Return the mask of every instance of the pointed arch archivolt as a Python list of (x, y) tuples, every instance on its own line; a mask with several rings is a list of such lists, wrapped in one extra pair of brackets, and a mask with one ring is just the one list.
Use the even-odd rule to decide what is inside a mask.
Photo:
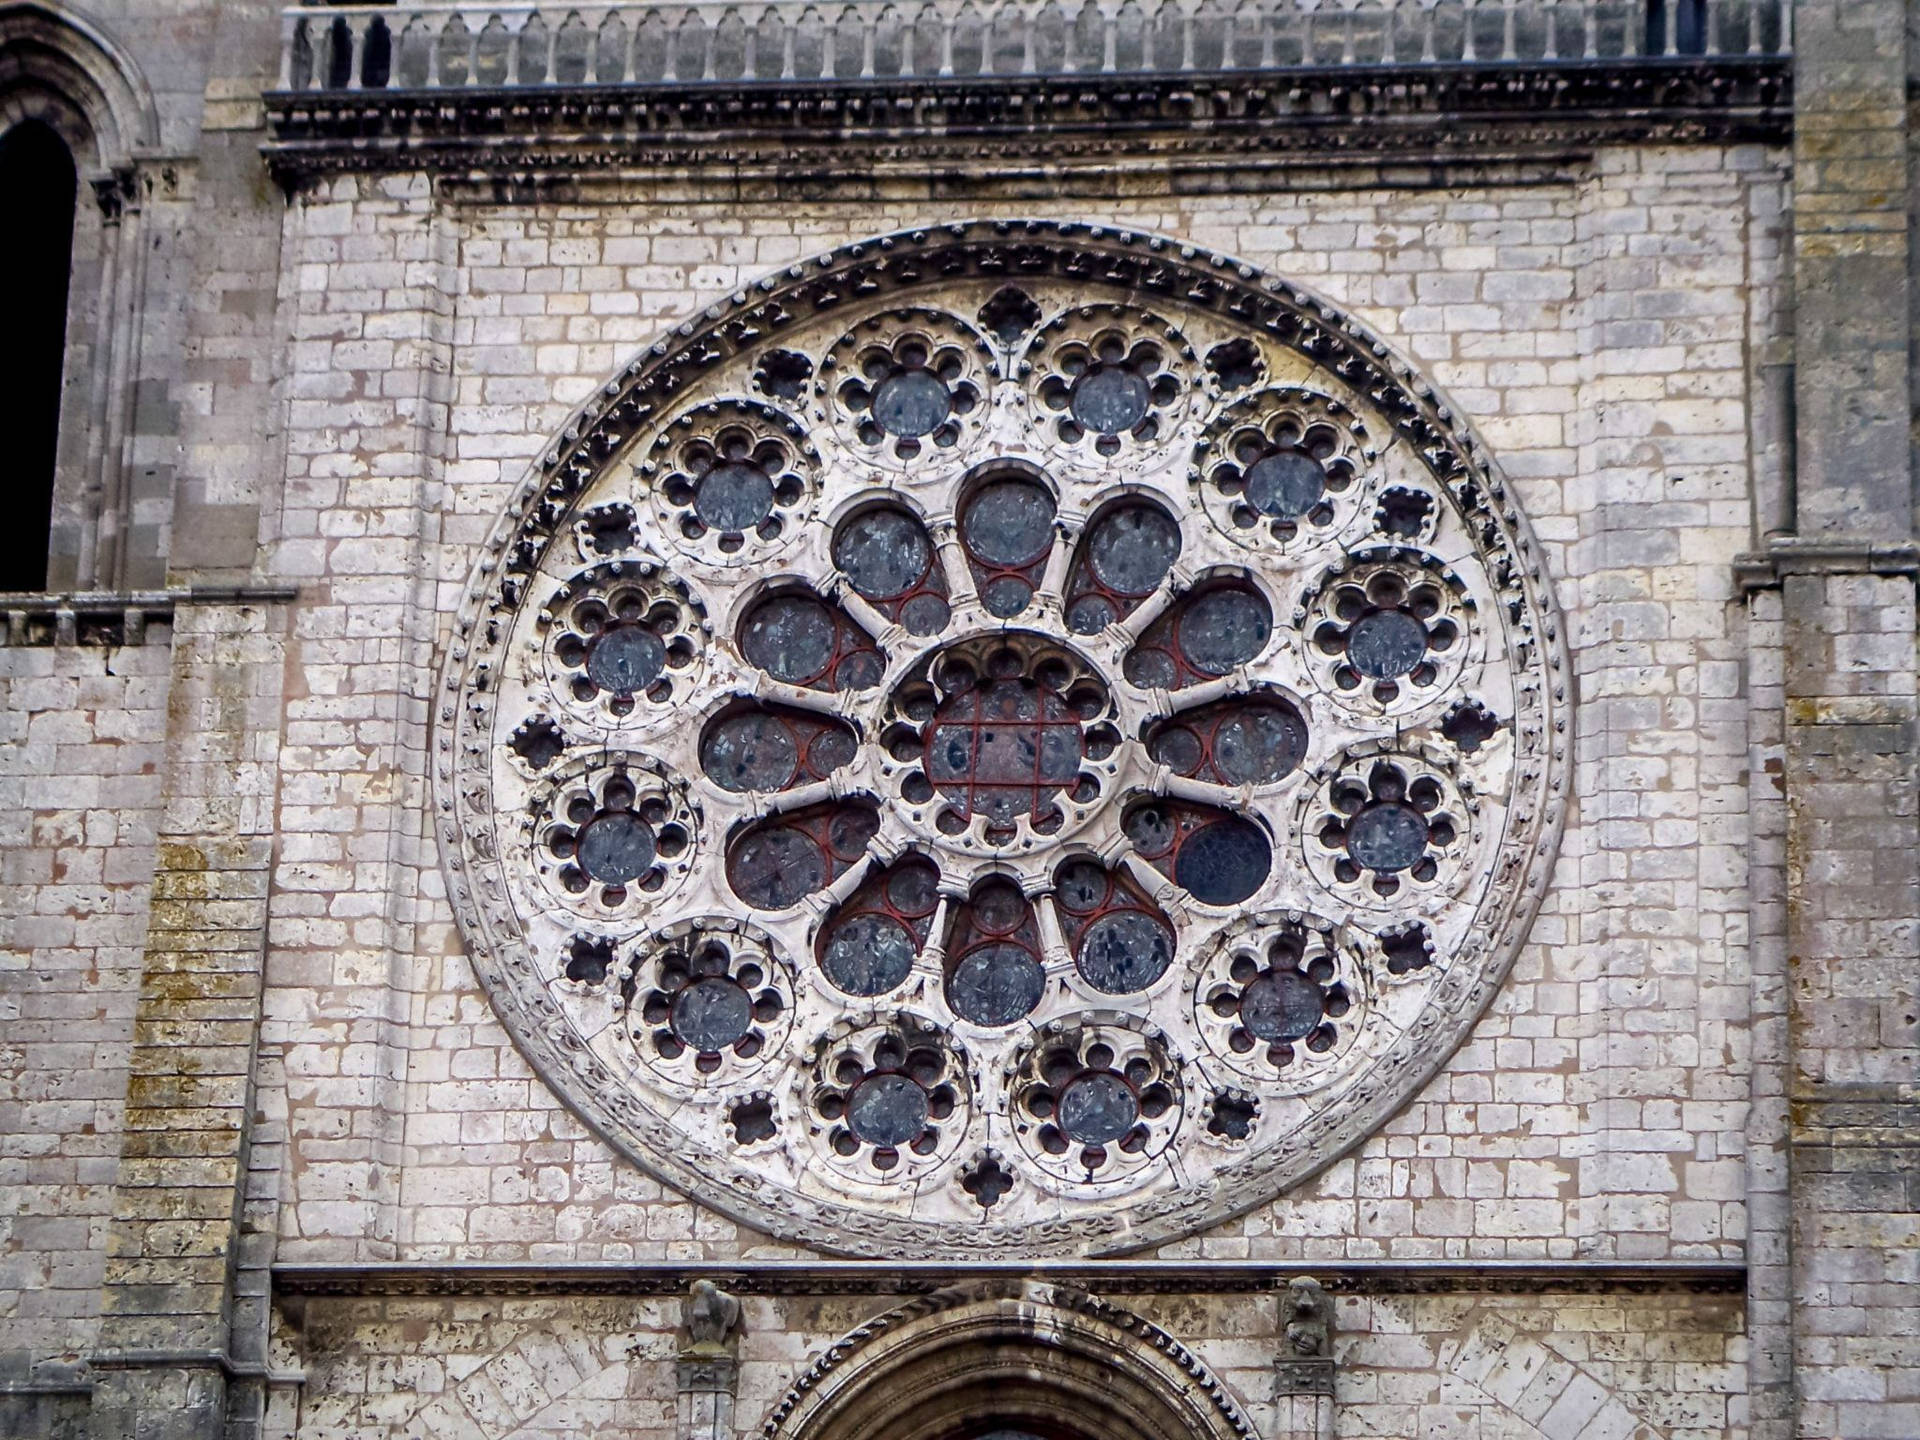
[(69, 145), (84, 174), (116, 171), (159, 144), (158, 123), (152, 93), (132, 56), (94, 21), (70, 7), (41, 0), (14, 0), (0, 4), (0, 132), (27, 118), (39, 119), (53, 127)]
[(1022, 1281), (1013, 1285), (962, 1287), (923, 1296), (861, 1325), (829, 1346), (772, 1407), (760, 1428), (760, 1440), (938, 1440), (991, 1425), (1043, 1434), (1093, 1434), (1109, 1440), (1259, 1440), (1238, 1400), (1198, 1357), (1157, 1325), (1098, 1297), (1064, 1286)]

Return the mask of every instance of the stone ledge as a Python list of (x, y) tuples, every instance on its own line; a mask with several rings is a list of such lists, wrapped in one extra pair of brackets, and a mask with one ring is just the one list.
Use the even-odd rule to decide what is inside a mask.
[(1021, 1262), (976, 1263), (780, 1260), (734, 1262), (593, 1262), (547, 1265), (494, 1262), (279, 1262), (272, 1267), (274, 1290), (284, 1296), (576, 1294), (683, 1295), (694, 1279), (708, 1278), (732, 1293), (760, 1295), (919, 1294), (971, 1281), (1020, 1278), (1115, 1294), (1278, 1292), (1299, 1275), (1313, 1275), (1329, 1292), (1396, 1294), (1499, 1293), (1744, 1293), (1748, 1267), (1740, 1260), (1619, 1262), (1593, 1261), (1297, 1261), (1274, 1263), (1141, 1260)]
[(122, 592), (0, 592), (0, 645), (115, 646), (144, 644), (149, 626), (169, 623), (179, 605), (232, 606), (291, 602), (298, 597), (297, 586), (237, 585)]
[(1790, 575), (1837, 575), (1920, 576), (1920, 545), (1910, 542), (1883, 544), (1862, 540), (1826, 540), (1784, 536), (1770, 540), (1765, 550), (1738, 555), (1733, 562), (1735, 582), (1742, 595), (1776, 587)]

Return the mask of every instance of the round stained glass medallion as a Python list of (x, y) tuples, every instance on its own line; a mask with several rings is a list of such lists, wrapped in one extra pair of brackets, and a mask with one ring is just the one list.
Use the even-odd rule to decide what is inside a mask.
[[(955, 226), (900, 236), (749, 286), (641, 356), (530, 473), (476, 565), (436, 739), (448, 892), (495, 1008), (549, 1085), (632, 1161), (743, 1222), (796, 1243), (878, 1257), (1118, 1252), (1176, 1240), (1268, 1200), (1371, 1132), (1465, 1036), (1523, 935), (1550, 868), (1567, 765), (1563, 656), (1539, 558), (1485, 452), (1390, 352), (1322, 302), (1176, 247), (1037, 224), (1022, 228), (1017, 276), (996, 226)], [(1230, 352), (1244, 381), (1223, 388), (1198, 357)], [(635, 456), (652, 456), (652, 503), (634, 504)], [(1260, 1123), (1210, 1133), (1208, 1117), (1257, 1115)], [(694, 942), (718, 923), (742, 927), (717, 948)]]

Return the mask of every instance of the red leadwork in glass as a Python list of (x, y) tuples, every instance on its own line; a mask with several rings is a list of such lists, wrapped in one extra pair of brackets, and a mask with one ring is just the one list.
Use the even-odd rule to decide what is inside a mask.
[(815, 945), (816, 960), (831, 983), (846, 993), (863, 996), (879, 995), (903, 983), (927, 941), (938, 904), (938, 867), (926, 857), (911, 855), (865, 880), (821, 929)]
[(842, 523), (835, 533), (832, 549), (833, 562), (856, 593), (915, 635), (932, 635), (944, 629), (950, 617), (947, 581), (936, 551), (921, 522), (902, 507), (887, 505), (865, 508)]
[(767, 596), (752, 606), (744, 616), (736, 639), (745, 660), (777, 681), (825, 692), (868, 689), (880, 682), (885, 661), (869, 636), (840, 609), (808, 591), (793, 589)]
[(1235, 905), (1249, 898), (1265, 884), (1272, 864), (1271, 844), (1264, 830), (1252, 821), (1212, 806), (1173, 799), (1156, 798), (1135, 803), (1123, 817), (1123, 828), (1136, 853), (1202, 903), (1219, 906)]
[(1255, 694), (1206, 705), (1159, 722), (1147, 733), (1148, 752), (1154, 761), (1183, 776), (1234, 788), (1272, 784), (1292, 773), (1306, 755), (1308, 730), (1296, 707), (1281, 697)]
[(926, 729), (926, 775), (933, 786), (955, 802), (964, 820), (979, 814), (987, 816), (989, 838), (1010, 838), (1016, 818), (1027, 815), (1041, 831), (1060, 822), (1053, 796), (1076, 782), (1084, 753), (1082, 721), (1059, 691), (1023, 676), (987, 679), (943, 702)]
[(1164, 974), (1172, 962), (1175, 944), (1171, 922), (1124, 871), (1110, 870), (1091, 859), (1078, 859), (1062, 867), (1056, 877), (1055, 900), (1067, 944), (1085, 981), (1106, 994), (1127, 994), (1146, 989)]
[(699, 752), (703, 773), (723, 788), (734, 793), (773, 793), (824, 780), (855, 757), (858, 742), (852, 728), (831, 719), (784, 706), (731, 705), (708, 724), (702, 735)]
[(1086, 529), (1069, 574), (1065, 599), (1067, 627), (1077, 634), (1096, 634), (1128, 615), (1160, 587), (1182, 547), (1178, 526), (1159, 506), (1143, 500), (1126, 500), (1105, 508)]
[(1224, 676), (1255, 659), (1265, 649), (1272, 634), (1272, 610), (1267, 600), (1249, 581), (1229, 580), (1193, 590), (1149, 627), (1122, 663), (1126, 680), (1140, 688), (1175, 691)]
[(1031, 903), (1011, 881), (993, 876), (976, 887), (967, 903), (959, 907), (946, 937), (948, 1004), (959, 1017), (988, 1027), (1013, 1024), (1035, 1009), (1043, 995), (1045, 982), (1039, 927)]
[(1037, 482), (1017, 477), (991, 480), (974, 491), (961, 510), (959, 537), (983, 605), (996, 618), (1006, 618), (1025, 610), (1042, 578), (1052, 551), (1056, 508), (1052, 495)]
[(728, 882), (741, 901), (763, 911), (787, 910), (806, 896), (826, 887), (862, 858), (879, 825), (878, 810), (870, 803), (855, 801), (812, 806), (751, 825), (738, 834), (728, 848), (726, 866)]

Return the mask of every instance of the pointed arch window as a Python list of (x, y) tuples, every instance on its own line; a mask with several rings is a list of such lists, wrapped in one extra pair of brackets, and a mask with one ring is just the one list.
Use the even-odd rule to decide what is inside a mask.
[(0, 273), (7, 276), (13, 291), (12, 383), (0, 389), (0, 431), (10, 438), (9, 524), (0, 530), (0, 591), (37, 591), (47, 585), (60, 424), (78, 172), (71, 151), (51, 126), (29, 118), (0, 136), (0, 196), (4, 196), (11, 216), (0, 230)]

